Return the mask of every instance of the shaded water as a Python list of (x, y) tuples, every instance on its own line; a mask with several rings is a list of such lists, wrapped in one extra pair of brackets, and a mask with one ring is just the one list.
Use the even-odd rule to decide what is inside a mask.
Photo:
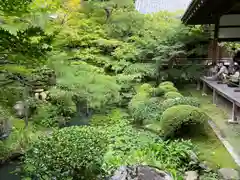
[(0, 167), (0, 179), (3, 180), (21, 180), (21, 179), (20, 175), (15, 175), (17, 174), (13, 172), (17, 169), (18, 169), (20, 162), (21, 161), (11, 161), (13, 162), (8, 162), (4, 164), (1, 166)]

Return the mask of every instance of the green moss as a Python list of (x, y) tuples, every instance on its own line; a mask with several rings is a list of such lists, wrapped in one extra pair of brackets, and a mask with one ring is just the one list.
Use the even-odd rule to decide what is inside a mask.
[[(192, 138), (192, 142), (196, 145), (197, 145), (201, 154), (200, 153), (200, 158), (203, 160), (207, 161), (212, 168), (223, 167), (235, 168), (239, 168), (237, 164), (236, 164), (231, 156), (223, 145), (217, 137), (211, 128), (210, 127), (207, 131), (207, 136), (201, 136)], [(201, 109), (218, 125), (224, 124), (224, 125), (229, 127), (230, 126), (225, 123), (228, 117), (226, 112), (222, 109), (211, 103), (213, 97), (209, 96), (202, 96), (200, 91), (195, 90), (197, 89), (192, 88), (188, 88), (181, 91), (182, 94), (191, 95), (198, 98), (201, 104)], [(235, 139), (238, 140), (238, 144), (237, 142), (234, 147), (239, 147), (239, 142), (238, 137), (237, 139), (235, 135)], [(233, 129), (230, 133), (234, 133)], [(231, 143), (231, 139), (229, 142)]]

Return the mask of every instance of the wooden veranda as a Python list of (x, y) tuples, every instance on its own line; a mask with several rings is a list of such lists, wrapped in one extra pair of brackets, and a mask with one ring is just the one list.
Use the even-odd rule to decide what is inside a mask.
[[(217, 50), (218, 42), (225, 41), (240, 42), (240, 0), (193, 0), (187, 9), (181, 20), (184, 24), (189, 25), (204, 25), (209, 27), (214, 26), (214, 34), (212, 38), (213, 40), (212, 60), (212, 64), (217, 64)], [(215, 81), (209, 81), (203, 78), (202, 79), (204, 90), (206, 86), (210, 87), (213, 91), (213, 103), (216, 103), (216, 99), (217, 95), (221, 96), (232, 102), (232, 115), (231, 122), (237, 122), (236, 113), (239, 106), (240, 108), (240, 91), (230, 88), (225, 84), (220, 84)]]

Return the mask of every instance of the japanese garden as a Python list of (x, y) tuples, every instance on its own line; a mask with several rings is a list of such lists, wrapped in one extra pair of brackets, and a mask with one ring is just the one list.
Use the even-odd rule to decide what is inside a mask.
[[(136, 11), (134, 0), (1, 0), (0, 7), (0, 116), (0, 179), (13, 180), (17, 179), (30, 180), (148, 180), (215, 180), (224, 179), (224, 171), (231, 170), (232, 180), (239, 180), (239, 165), (218, 136), (211, 122), (217, 125), (228, 119), (225, 110), (212, 102), (212, 94), (207, 95), (196, 89), (199, 79), (205, 75), (208, 69), (202, 60), (208, 58), (209, 33), (204, 26), (184, 24), (181, 20), (184, 10), (174, 12), (162, 11), (146, 14)], [(234, 48), (240, 47), (238, 43), (225, 42), (221, 44), (230, 54)], [(240, 131), (238, 124), (226, 125)]]

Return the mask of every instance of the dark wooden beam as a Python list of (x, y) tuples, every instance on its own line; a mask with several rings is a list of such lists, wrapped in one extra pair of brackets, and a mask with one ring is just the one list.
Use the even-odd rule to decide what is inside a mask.
[(216, 18), (218, 18), (218, 15), (221, 15), (235, 13), (240, 13), (240, 4), (239, 0), (193, 0), (192, 2), (186, 11), (182, 18), (182, 22), (185, 24), (193, 25), (208, 24), (215, 24)]
[(219, 29), (219, 25), (220, 17), (219, 15), (215, 23), (214, 35), (213, 42), (213, 47), (212, 54), (213, 52), (212, 57), (212, 64), (214, 64), (214, 66), (217, 62), (217, 55), (218, 43)]

